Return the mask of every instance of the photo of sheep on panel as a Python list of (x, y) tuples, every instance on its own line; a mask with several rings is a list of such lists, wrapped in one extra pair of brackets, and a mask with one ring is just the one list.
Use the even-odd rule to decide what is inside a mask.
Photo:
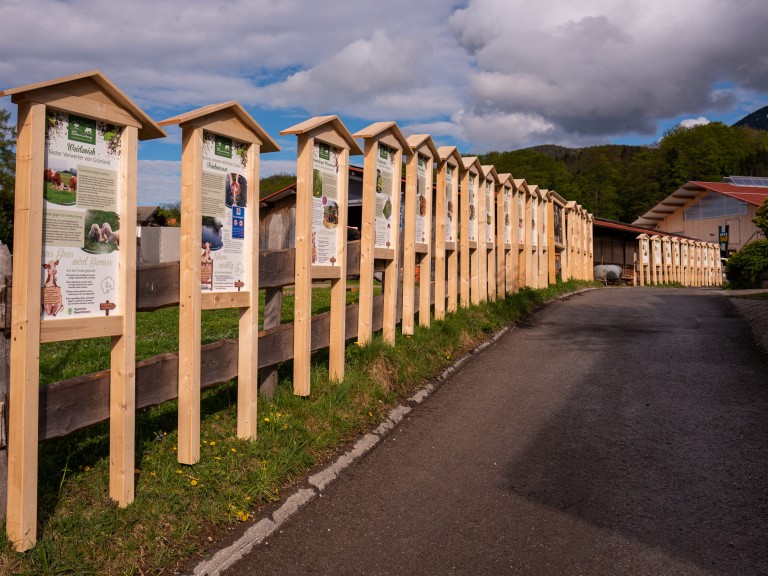
[(119, 243), (120, 229), (119, 216), (113, 212), (94, 210), (88, 210), (85, 214), (85, 235), (83, 249), (86, 252), (93, 254), (100, 254), (109, 253), (119, 249)]

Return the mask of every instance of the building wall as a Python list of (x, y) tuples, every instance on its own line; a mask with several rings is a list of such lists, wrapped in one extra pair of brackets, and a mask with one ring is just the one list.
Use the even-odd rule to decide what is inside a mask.
[(693, 220), (686, 220), (685, 211), (708, 195), (721, 195), (711, 192), (703, 192), (683, 206), (677, 209), (658, 224), (658, 229), (698, 239), (707, 242), (718, 243), (718, 227), (728, 225), (730, 233), (728, 247), (728, 251), (737, 251), (745, 244), (756, 239), (763, 237), (759, 230), (752, 221), (756, 214), (757, 207), (744, 203), (747, 207), (747, 214), (723, 216)]

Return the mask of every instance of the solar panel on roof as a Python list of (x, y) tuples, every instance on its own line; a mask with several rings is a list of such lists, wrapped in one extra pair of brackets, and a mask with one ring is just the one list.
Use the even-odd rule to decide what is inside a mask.
[(730, 183), (739, 186), (762, 187), (768, 187), (768, 177), (754, 177), (734, 176), (731, 176), (723, 178), (723, 183)]

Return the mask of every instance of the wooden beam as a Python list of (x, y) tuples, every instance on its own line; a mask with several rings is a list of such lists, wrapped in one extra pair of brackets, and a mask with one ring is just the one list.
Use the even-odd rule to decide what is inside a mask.
[[(195, 465), (200, 460), (200, 356), (202, 300), (200, 286), (201, 263), (200, 250), (202, 243), (202, 178), (204, 129), (191, 126), (182, 129), (181, 250), (180, 275), (178, 393), (179, 397), (178, 420), (178, 444), (177, 457), (180, 464)], [(207, 298), (207, 304), (212, 305), (211, 300)]]
[(23, 102), (18, 107), (18, 136), (16, 146), (16, 194), (14, 217), (14, 252), (10, 388), (9, 403), (13, 408), (9, 415), (7, 536), (17, 551), (25, 551), (32, 547), (36, 540), (37, 508), (37, 468), (38, 464), (37, 441), (39, 390), (40, 293), (40, 262), (42, 250), (42, 216), (46, 110), (43, 104)]
[[(122, 243), (119, 253), (118, 307), (122, 314), (123, 327), (121, 335), (112, 337), (110, 386), (110, 496), (122, 508), (134, 501), (135, 437), (135, 353), (136, 303), (136, 241)], [(135, 231), (137, 218), (138, 128), (127, 125), (123, 130), (121, 141), (120, 173), (118, 185), (118, 211), (122, 230)]]
[(82, 318), (72, 318), (47, 320), (41, 323), (40, 334), (40, 342), (44, 343), (121, 335), (123, 331), (123, 314), (113, 316)]

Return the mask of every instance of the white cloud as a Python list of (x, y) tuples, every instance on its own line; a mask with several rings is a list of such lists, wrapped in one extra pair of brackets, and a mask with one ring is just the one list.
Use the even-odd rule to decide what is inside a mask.
[(705, 117), (701, 116), (697, 118), (691, 118), (682, 120), (679, 124), (683, 127), (689, 128), (701, 125), (705, 125), (710, 123), (710, 120)]
[[(6, 0), (0, 4), (0, 21), (5, 25), (0, 40), (0, 90), (98, 68), (157, 120), (210, 103), (238, 100), (264, 125), (264, 115), (281, 118), (266, 125), (271, 133), (316, 114), (336, 113), (347, 123), (394, 120), (408, 130), (425, 131), (474, 151), (547, 143), (599, 143), (629, 133), (656, 136), (662, 120), (702, 116), (714, 119), (738, 109), (744, 114), (764, 104), (768, 86), (768, 36), (764, 31), (768, 4), (735, 0), (624, 0), (620, 3), (603, 0), (532, 2), (525, 0), (466, 0), (456, 4), (441, 0), (374, 0), (311, 2), (296, 0), (190, 0), (181, 4), (167, 0), (132, 0), (129, 4), (87, 0)], [(178, 146), (178, 132), (166, 143)]]

